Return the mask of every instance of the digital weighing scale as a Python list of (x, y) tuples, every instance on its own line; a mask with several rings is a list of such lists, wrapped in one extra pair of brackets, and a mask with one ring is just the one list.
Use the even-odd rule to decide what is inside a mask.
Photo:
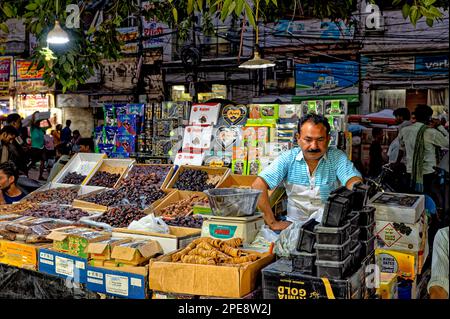
[(261, 227), (265, 222), (261, 213), (255, 213), (254, 215), (241, 217), (208, 216), (209, 219), (203, 221), (201, 237), (211, 237), (217, 239), (226, 240), (234, 238), (242, 238), (244, 243), (252, 243)]

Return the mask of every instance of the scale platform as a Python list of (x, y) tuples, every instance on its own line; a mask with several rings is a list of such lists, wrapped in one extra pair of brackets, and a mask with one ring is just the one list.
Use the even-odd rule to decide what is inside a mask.
[(249, 243), (253, 242), (257, 234), (264, 222), (263, 215), (260, 213), (255, 213), (254, 215), (241, 217), (233, 217), (211, 216), (210, 215), (208, 220), (204, 220), (201, 235), (203, 237), (209, 237), (217, 239), (226, 240), (239, 237), (243, 239), (243, 243)]

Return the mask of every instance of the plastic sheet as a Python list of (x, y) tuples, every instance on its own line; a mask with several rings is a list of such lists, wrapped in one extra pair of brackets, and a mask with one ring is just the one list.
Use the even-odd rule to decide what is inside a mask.
[(129, 224), (128, 229), (132, 230), (152, 232), (167, 234), (169, 233), (169, 229), (168, 225), (164, 222), (162, 218), (158, 217), (155, 217), (154, 214), (150, 214), (146, 216), (137, 221), (132, 221), (130, 225)]
[(83, 285), (79, 284), (75, 284), (71, 281), (55, 277), (32, 271), (9, 266), (0, 263), (0, 299), (100, 299), (99, 295), (95, 293), (87, 291)]

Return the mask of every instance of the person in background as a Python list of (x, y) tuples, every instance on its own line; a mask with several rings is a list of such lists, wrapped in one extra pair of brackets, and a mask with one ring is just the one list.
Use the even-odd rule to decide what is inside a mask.
[(82, 137), (79, 131), (78, 130), (74, 130), (73, 132), (73, 136), (70, 142), (71, 149), (73, 153), (78, 153), (79, 151), (79, 143)]
[(14, 127), (10, 126), (7, 125), (0, 130), (0, 163), (3, 163), (8, 161), (11, 157), (10, 149), (10, 145), (15, 138), (16, 138), (18, 133), (16, 129)]
[(410, 120), (411, 124), (417, 123), (416, 122), (415, 112), (413, 112), (412, 111)]
[[(410, 121), (411, 116), (410, 115), (410, 111), (406, 108), (399, 108), (393, 111), (398, 129), (398, 132), (400, 132), (402, 128), (408, 126), (412, 124)], [(399, 155), (400, 149), (400, 145), (398, 135), (392, 142), (389, 147), (387, 154), (389, 158), (389, 163), (396, 163)], [(406, 164), (406, 160), (404, 157), (401, 164)], [(401, 151), (404, 152), (404, 150)], [(405, 168), (402, 169), (405, 170)]]
[(67, 164), (71, 157), (70, 156), (67, 148), (63, 144), (59, 144), (55, 149), (56, 153), (56, 157), (58, 158), (57, 162), (54, 164), (48, 176), (47, 181), (47, 182), (51, 182), (66, 164)]
[(94, 151), (94, 143), (92, 138), (81, 138), (79, 142), (79, 152), (82, 153), (93, 153)]
[(27, 165), (29, 161), (28, 150), (28, 145), (26, 144), (27, 134), (23, 132), (25, 128), (22, 127), (22, 117), (17, 113), (13, 113), (8, 115), (6, 122), (10, 126), (17, 130), (17, 137), (9, 144), (9, 148), (10, 158), (16, 165), (17, 169), (24, 174), (28, 176), (28, 167)]
[(71, 120), (67, 120), (66, 123), (66, 127), (61, 131), (60, 138), (61, 143), (66, 146), (70, 143), (72, 136), (72, 132), (70, 128), (71, 124)]
[(55, 146), (53, 136), (50, 134), (45, 134), (44, 137), (45, 150), (46, 154), (47, 164), (48, 166), (46, 167), (53, 165), (55, 158), (56, 153), (55, 152)]
[[(361, 174), (355, 168), (344, 152), (329, 146), (331, 129), (328, 120), (323, 116), (312, 114), (307, 114), (299, 120), (296, 137), (299, 146), (283, 153), (261, 172), (251, 187), (263, 191), (258, 202), (258, 207), (263, 213), (266, 224), (274, 231), (280, 231), (287, 228), (291, 222), (305, 222), (313, 214), (324, 208), (324, 204), (330, 193), (341, 185), (351, 190), (355, 184), (362, 182)], [(278, 221), (275, 217), (269, 202), (268, 189), (273, 189), (283, 182), (288, 196), (287, 221)]]
[(0, 204), (11, 204), (20, 200), (28, 194), (26, 192), (16, 185), (18, 178), (18, 172), (16, 167), (12, 161), (8, 161), (0, 164), (0, 185), (1, 189), (0, 196)]
[(383, 138), (383, 129), (375, 126), (372, 130), (372, 142), (370, 146), (369, 153), (370, 160), (369, 167), (369, 176), (374, 177), (378, 177), (381, 172), (384, 161), (383, 156), (383, 151), (381, 145)]
[(427, 287), (431, 299), (449, 299), (449, 226), (446, 227), (438, 230), (434, 239), (433, 249), (432, 256), (431, 277)]
[(36, 112), (32, 115), (31, 122), (31, 158), (32, 158), (30, 166), (35, 164), (36, 162), (40, 161), (39, 174), (38, 180), (44, 180), (43, 174), (46, 160), (46, 154), (44, 144), (44, 136), (46, 131), (51, 125), (48, 119), (46, 120), (49, 126), (42, 128), (41, 125), (42, 120), (36, 120), (35, 117), (38, 112)]
[(61, 134), (62, 126), (61, 124), (57, 124), (55, 130), (53, 130), (51, 131), (51, 135), (52, 135), (55, 147), (61, 144)]

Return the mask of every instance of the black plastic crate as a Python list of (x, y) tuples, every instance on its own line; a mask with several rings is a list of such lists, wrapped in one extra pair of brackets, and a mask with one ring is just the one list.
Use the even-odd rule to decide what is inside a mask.
[(358, 228), (359, 222), (359, 212), (357, 211), (353, 211), (348, 215), (347, 216), (346, 221), (350, 222), (350, 228), (351, 226), (350, 233), (352, 233)]
[(375, 226), (376, 228), (376, 222), (374, 222), (369, 226), (360, 226), (359, 229), (360, 231), (359, 236), (359, 240), (362, 241), (366, 241), (372, 237), (373, 235), (374, 237)]
[[(331, 298), (325, 287), (325, 283), (321, 278), (294, 271), (292, 268), (292, 261), (285, 258), (282, 258), (262, 269), (262, 277), (263, 299), (282, 299), (297, 300), (301, 301), (305, 299), (327, 299)], [(362, 290), (365, 280), (365, 276), (364, 269), (361, 267), (354, 272), (350, 274), (346, 279), (334, 279), (330, 278), (329, 281), (334, 298), (339, 299), (358, 299), (362, 297)]]
[(360, 241), (361, 245), (362, 245), (361, 250), (360, 256), (360, 260), (364, 260), (367, 256), (370, 256), (375, 249), (375, 242), (376, 236), (373, 236), (373, 237), (366, 241)]
[(340, 279), (345, 278), (348, 271), (352, 265), (352, 256), (349, 255), (345, 260), (339, 262), (335, 261), (321, 260), (316, 260), (317, 273), (318, 277), (323, 277), (335, 279)]
[(375, 207), (370, 206), (366, 206), (361, 210), (359, 212), (359, 226), (367, 226), (372, 225), (372, 224), (375, 220)]
[(350, 255), (352, 259), (352, 265), (355, 266), (359, 264), (360, 257), (361, 253), (360, 253), (362, 246), (360, 243), (356, 243), (358, 244), (350, 250)]
[(292, 252), (290, 256), (292, 261), (292, 265), (293, 271), (297, 271), (303, 273), (311, 275), (315, 275), (316, 271), (315, 262), (316, 258), (316, 254), (309, 253), (303, 252)]
[(357, 183), (359, 184), (354, 185), (353, 190), (354, 191), (353, 198), (353, 206), (352, 206), (354, 210), (361, 210), (366, 204), (368, 199), (368, 195), (370, 188), (369, 186), (361, 183)]
[(315, 247), (317, 255), (317, 259), (324, 261), (334, 261), (339, 262), (345, 260), (349, 255), (351, 242), (349, 238), (344, 244), (340, 245), (321, 245), (316, 243), (314, 247)]
[(341, 227), (345, 223), (345, 219), (349, 212), (350, 207), (350, 201), (348, 198), (335, 194), (334, 195), (330, 195), (325, 205), (324, 211), (322, 219), (322, 225), (328, 227)]
[(357, 230), (355, 231), (350, 235), (350, 239), (353, 241), (358, 242), (359, 240), (360, 231), (359, 229), (355, 229)]
[(346, 242), (349, 238), (350, 222), (341, 227), (326, 227), (319, 225), (315, 226), (316, 242), (321, 245), (323, 244), (328, 245), (341, 245)]
[(312, 219), (307, 222), (303, 224), (299, 231), (299, 236), (297, 244), (297, 251), (302, 252), (306, 252), (313, 253), (314, 251), (314, 246), (316, 239), (316, 237), (314, 231), (315, 226), (319, 223)]

